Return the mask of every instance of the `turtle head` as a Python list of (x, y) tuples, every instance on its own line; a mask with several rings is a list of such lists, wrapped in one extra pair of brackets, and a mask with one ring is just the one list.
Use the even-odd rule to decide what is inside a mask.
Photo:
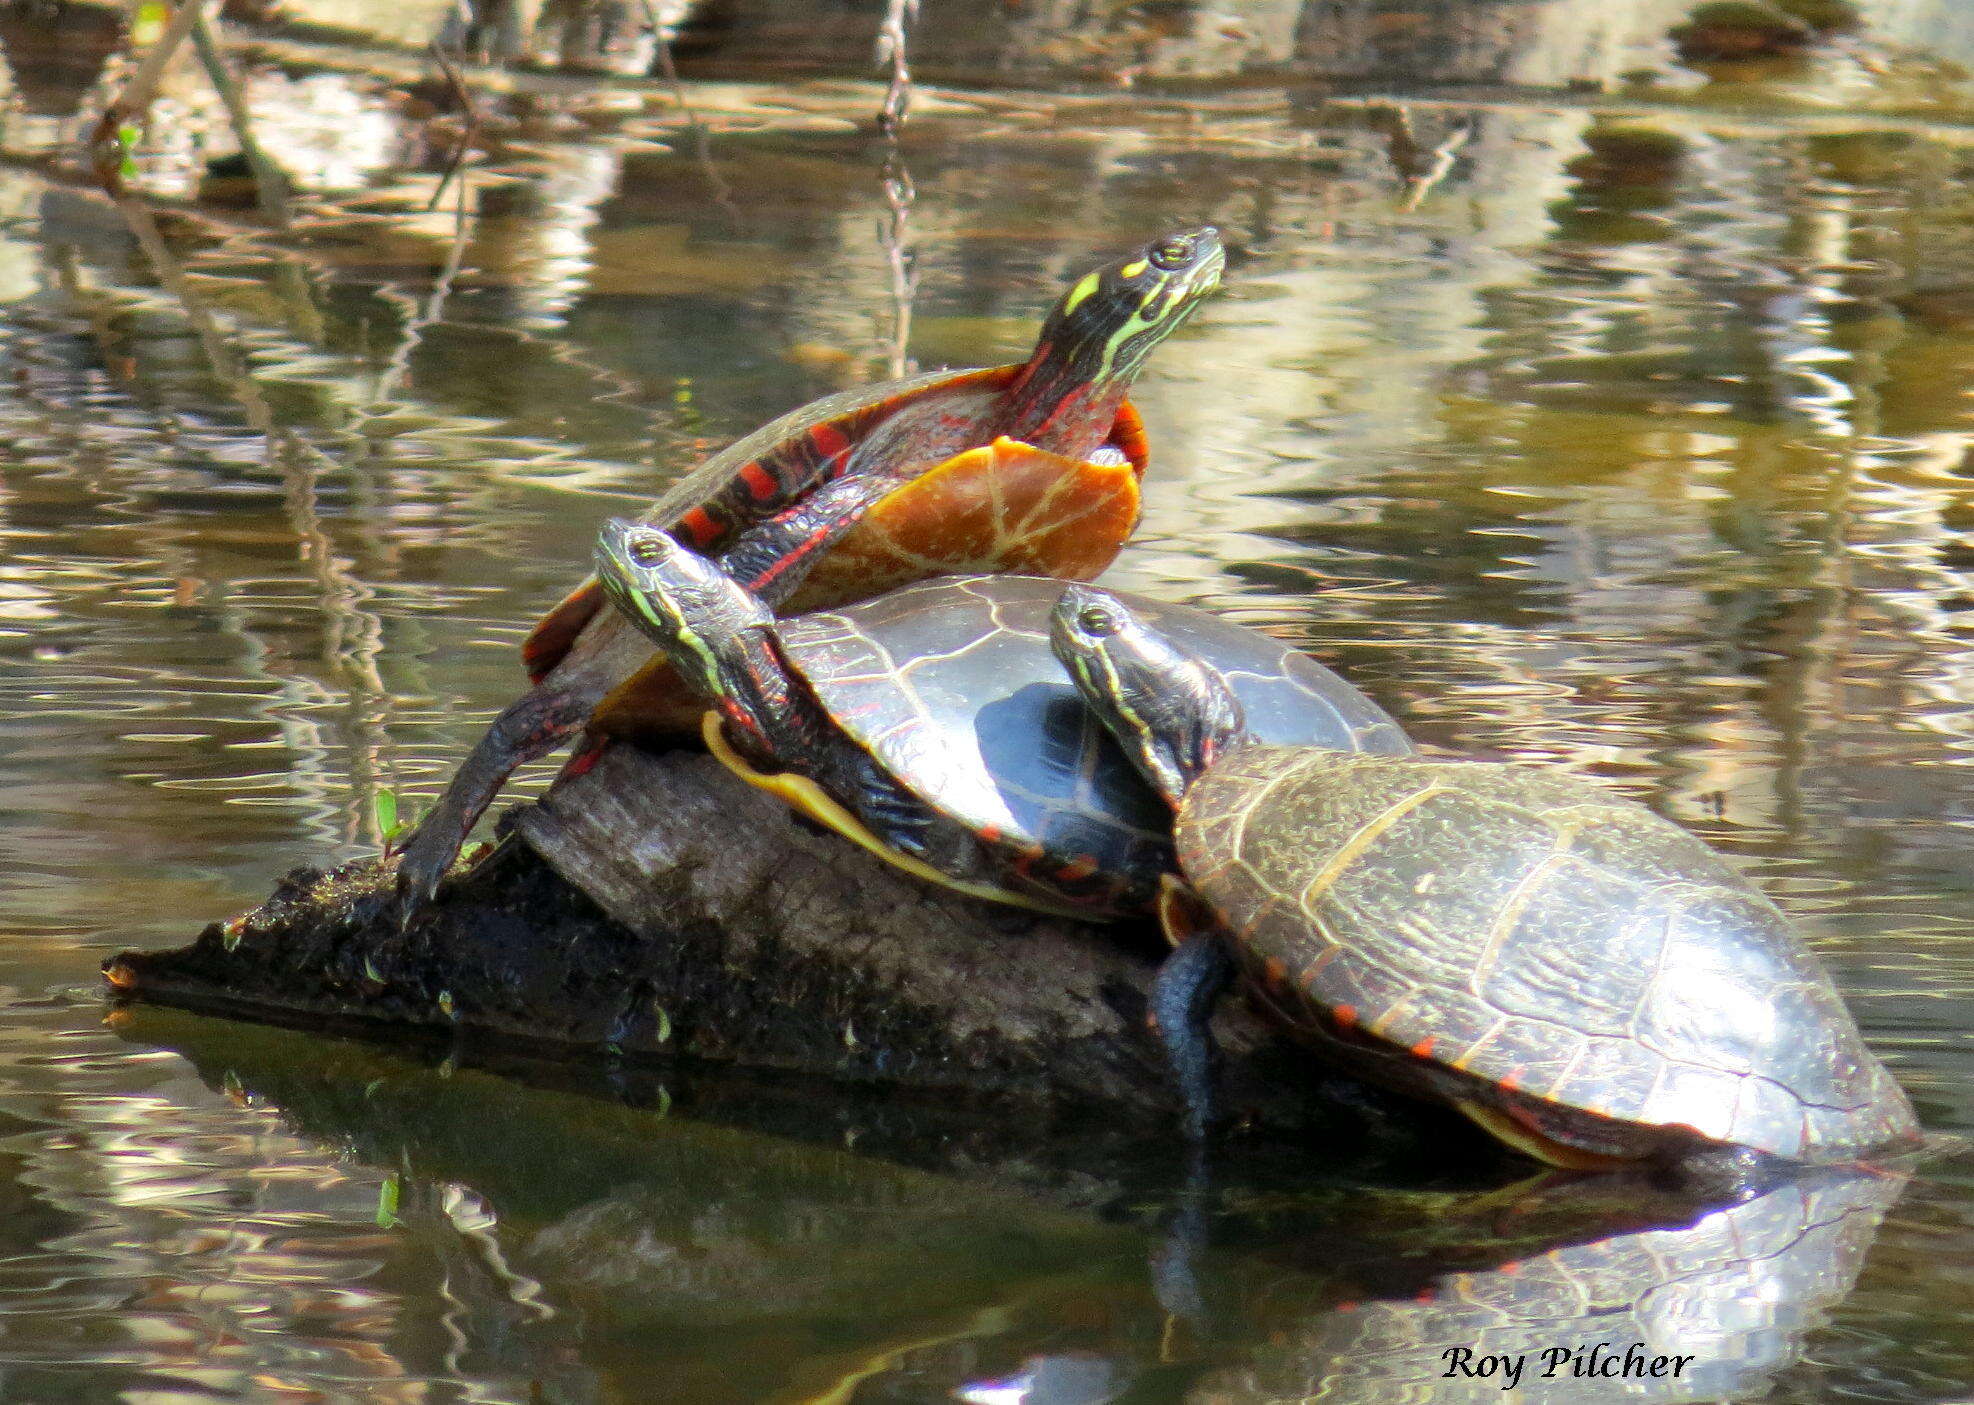
[[(1011, 391), (1015, 404), (1007, 434), (1052, 451), (1082, 457), (1103, 443), (1115, 411), (1152, 349), (1184, 322), (1199, 301), (1218, 287), (1226, 255), (1216, 228), (1204, 227), (1170, 232), (1083, 276), (1065, 292), (1048, 316), (1031, 359)], [(1053, 437), (1072, 441), (1093, 433), (1097, 436), (1092, 443), (1050, 442)]]
[(713, 561), (682, 545), (658, 527), (627, 519), (611, 519), (602, 530), (594, 555), (600, 584), (623, 613), (660, 648), (672, 663), (705, 698), (717, 701), (733, 693), (734, 680), (730, 676), (751, 651), (738, 647), (752, 633), (758, 636), (774, 624), (771, 611)]
[(1248, 740), (1244, 711), (1224, 676), (1151, 626), (1110, 591), (1074, 583), (1065, 589), (1051, 616), (1051, 646), (1083, 698), (1155, 788), (1176, 808), (1191, 784), (1220, 754)]

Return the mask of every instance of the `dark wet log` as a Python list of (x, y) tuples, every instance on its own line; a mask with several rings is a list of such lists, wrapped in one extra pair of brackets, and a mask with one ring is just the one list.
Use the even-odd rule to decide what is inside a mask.
[[(618, 745), (598, 765), (511, 816), (508, 841), (474, 871), (454, 878), (406, 935), (391, 922), (389, 865), (359, 862), (328, 873), (298, 870), (263, 907), (171, 952), (125, 953), (107, 966), (121, 996), (295, 1024), (416, 1028), (634, 1061), (680, 1055), (928, 1090), (960, 1090), (1058, 1107), (1099, 1104), (1139, 1114), (1135, 1129), (1169, 1138), (1175, 1104), (1143, 1014), (1162, 942), (1149, 927), (1091, 926), (1030, 915), (925, 886), (830, 835), (811, 832), (776, 801), (743, 785), (702, 754), (655, 755)], [(1263, 1126), (1306, 1129), (1347, 1109), (1355, 1131), (1363, 1096), (1230, 1001), (1219, 1019), (1229, 1105)]]

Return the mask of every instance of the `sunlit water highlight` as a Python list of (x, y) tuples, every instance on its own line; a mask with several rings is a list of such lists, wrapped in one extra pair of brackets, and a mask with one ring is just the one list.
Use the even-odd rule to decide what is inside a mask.
[[(161, 1015), (105, 1029), (93, 970), (117, 946), (176, 941), (259, 898), (284, 869), (375, 851), (375, 791), (427, 797), (519, 681), (513, 645), (579, 573), (598, 521), (650, 496), (679, 465), (793, 403), (887, 372), (900, 326), (879, 149), (812, 100), (692, 134), (660, 116), (526, 142), (474, 177), (466, 212), (415, 213), (437, 182), (387, 173), (374, 95), (316, 84), (290, 94), (300, 140), (355, 104), (363, 137), (324, 183), (376, 187), (286, 238), (171, 224), (176, 292), (107, 203), (16, 169), (0, 182), (0, 1070), (0, 1398), (17, 1399), (707, 1400), (1496, 1399), (1419, 1369), (1437, 1342), (1592, 1340), (1585, 1304), (1622, 1305), (1617, 1333), (1714, 1344), (1686, 1398), (1938, 1400), (1966, 1391), (1974, 1368), (1974, 1177), (1949, 1153), (1905, 1189), (1847, 1186), (1576, 1244), (1461, 1257), (1446, 1245), (1515, 1235), (1469, 1198), (1338, 1185), (1225, 1195), (1198, 1278), (1210, 1325), (1176, 1323), (1157, 1293), (1174, 1185), (1118, 1166), (1077, 1188), (970, 1183), (843, 1147), (662, 1115), (648, 1086), (624, 1107), (342, 1045)], [(1012, 359), (1067, 273), (1165, 223), (1211, 219), (1244, 251), (1219, 298), (1158, 355), (1139, 395), (1157, 449), (1145, 527), (1114, 578), (1281, 633), (1352, 676), (1433, 747), (1549, 762), (1606, 779), (1734, 854), (1803, 924), (1935, 1132), (1974, 1132), (1974, 248), (1967, 132), (1902, 130), (1871, 117), (1869, 68), (1843, 86), (1735, 84), (1645, 119), (1503, 94), (1476, 109), (1457, 163), (1421, 191), (1364, 105), (1234, 101), (1194, 126), (1117, 104), (1059, 120), (928, 112), (906, 141), (917, 284), (906, 351), (923, 365)], [(1730, 114), (1800, 89), (1851, 98), (1813, 122)], [(1470, 114), (1425, 105), (1412, 114), (1428, 147)], [(221, 371), (189, 298), (245, 369)]]

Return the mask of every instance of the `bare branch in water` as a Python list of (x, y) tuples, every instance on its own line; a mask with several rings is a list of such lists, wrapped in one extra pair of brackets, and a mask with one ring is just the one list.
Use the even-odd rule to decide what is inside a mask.
[(696, 159), (705, 175), (715, 201), (728, 216), (731, 227), (737, 232), (742, 229), (742, 218), (732, 198), (730, 188), (719, 174), (712, 157), (709, 130), (690, 102), (676, 67), (669, 37), (665, 32), (654, 0), (645, 0), (648, 20), (657, 30), (657, 59), (661, 74), (686, 120), (694, 145)]
[(1452, 129), (1448, 134), (1430, 153), (1423, 169), (1409, 178), (1407, 192), (1400, 209), (1408, 213), (1417, 209), (1454, 168), (1459, 154), (1471, 139), (1474, 129), (1471, 121), (1464, 121)]
[(877, 119), (879, 129), (888, 137), (895, 137), (902, 127), (910, 101), (912, 81), (907, 62), (907, 27), (918, 18), (919, 0), (888, 0), (886, 12), (877, 35), (875, 58), (877, 64), (890, 66), (890, 79), (884, 102)]
[(238, 81), (225, 58), (203, 0), (192, 0), (184, 7), (192, 13), (191, 39), (208, 76), (226, 109), (243, 156), (253, 176), (257, 202), (264, 213), (279, 226), (285, 227), (289, 219), (289, 182), (284, 172), (266, 153), (254, 136), (252, 117)]
[(909, 172), (894, 149), (886, 160), (882, 178), (882, 189), (890, 215), (880, 227), (880, 238), (886, 253), (891, 275), (890, 288), (893, 307), (893, 326), (889, 352), (889, 375), (894, 379), (903, 377), (910, 369), (907, 354), (913, 304), (917, 281), (915, 257), (909, 248), (909, 213), (916, 194)]
[(398, 342), (380, 375), (372, 396), (373, 404), (385, 404), (393, 399), (425, 330), (441, 318), (446, 300), (461, 269), (470, 226), (470, 180), (462, 175), (459, 180), (454, 230), (445, 261), (427, 299), (407, 317)]
[(204, 303), (188, 287), (180, 263), (165, 242), (150, 208), (139, 200), (123, 196), (116, 204), (165, 291), (178, 303), (204, 349), (212, 369), (238, 402), (252, 428), (265, 437), (273, 435), (275, 416), (243, 359)]
[(317, 508), (317, 484), (322, 473), (338, 468), (325, 454), (279, 423), (245, 357), (187, 281), (180, 263), (166, 242), (148, 205), (125, 197), (117, 205), (162, 286), (175, 301), (198, 336), (213, 371), (237, 401), (251, 426), (263, 436), (266, 461), (282, 478), (284, 507), (300, 558), (317, 582), (325, 661), (341, 678), (349, 703), (348, 741), (353, 802), (349, 818), (351, 832), (377, 843), (374, 795), (390, 778), (386, 762), (393, 697), (381, 678), (382, 621), (368, 605), (375, 594), (336, 552)]
[(128, 154), (122, 129), (141, 119), (154, 99), (167, 67), (201, 16), (204, 0), (195, 0), (180, 7), (130, 75), (121, 92), (108, 105), (92, 131), (89, 143), (89, 165), (105, 189), (115, 196), (122, 193), (124, 164)]
[(458, 174), (479, 138), (481, 127), (480, 111), (459, 70), (438, 42), (434, 41), (428, 48), (447, 81), (455, 100), (464, 114), (465, 126), (459, 142), (426, 207), (427, 211), (436, 210), (447, 188)]

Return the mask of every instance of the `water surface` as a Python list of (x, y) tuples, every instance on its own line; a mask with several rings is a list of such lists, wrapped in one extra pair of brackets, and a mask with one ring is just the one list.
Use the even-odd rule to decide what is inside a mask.
[[(1902, 1183), (1833, 1180), (1705, 1215), (1636, 1195), (1505, 1187), (1500, 1166), (1370, 1165), (1327, 1147), (1295, 1166), (1234, 1161), (1202, 1202), (1169, 1164), (1015, 1165), (824, 1090), (483, 1073), (408, 1054), (151, 1012), (106, 1028), (94, 968), (116, 947), (176, 942), (257, 900), (287, 868), (374, 852), (377, 789), (428, 798), (520, 680), (514, 645), (580, 572), (598, 523), (647, 499), (694, 457), (797, 402), (898, 368), (1014, 360), (1067, 277), (1161, 226), (1211, 220), (1239, 249), (1227, 290), (1157, 354), (1138, 395), (1155, 443), (1146, 524), (1113, 578), (1267, 628), (1348, 673), (1430, 746), (1547, 762), (1609, 782), (1721, 846), (1798, 918), (1935, 1132), (1974, 1132), (1974, 117), (1944, 60), (1974, 56), (1952, 5), (1883, 6), (1883, 27), (1803, 63), (1710, 70), (1674, 64), (1662, 30), (1586, 48), (1586, 5), (1431, 6), (1341, 35), (1306, 22), (1280, 61), (1351, 72), (1364, 92), (1236, 85), (1180, 99), (1119, 93), (926, 102), (895, 157), (858, 127), (862, 94), (692, 84), (696, 126), (662, 100), (510, 129), (493, 157), (427, 211), (447, 150), (415, 142), (374, 87), (329, 73), (265, 71), (256, 90), (327, 204), (279, 236), (240, 216), (166, 216), (152, 249), (110, 203), (20, 164), (0, 171), (0, 1397), (21, 1401), (318, 1398), (517, 1401), (1498, 1399), (1500, 1383), (1416, 1376), (1444, 1342), (1515, 1350), (1658, 1339), (1704, 1362), (1669, 1399), (1952, 1400), (1974, 1382), (1974, 1174), (1952, 1153)], [(22, 75), (5, 137), (33, 157), (92, 78), (0, 28)], [(1652, 82), (1601, 98), (1560, 87), (1593, 49), (1609, 69), (1656, 61)], [(169, 196), (198, 178), (203, 149), (146, 151), (145, 179)], [(1372, 101), (1427, 55), (1452, 84)], [(1537, 1399), (1598, 1399), (1592, 1386), (1527, 1383)], [(757, 72), (744, 43), (703, 71)]]

